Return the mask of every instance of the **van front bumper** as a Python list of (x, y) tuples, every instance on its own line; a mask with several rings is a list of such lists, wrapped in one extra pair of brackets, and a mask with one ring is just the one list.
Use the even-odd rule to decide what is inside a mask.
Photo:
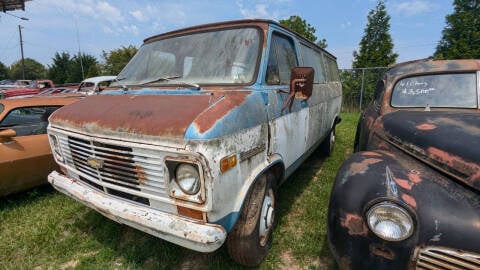
[(139, 205), (105, 194), (90, 187), (74, 179), (71, 179), (54, 171), (48, 175), (48, 181), (52, 184), (54, 188), (72, 198), (97, 211), (107, 217), (119, 223), (125, 224), (157, 237), (184, 247), (201, 252), (211, 252), (216, 250), (224, 243), (227, 234), (225, 230), (222, 226), (214, 224), (210, 224), (192, 220), (175, 215), (156, 210), (146, 206)]

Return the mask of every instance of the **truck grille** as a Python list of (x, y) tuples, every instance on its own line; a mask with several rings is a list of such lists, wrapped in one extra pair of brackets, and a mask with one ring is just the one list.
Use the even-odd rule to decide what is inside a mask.
[(453, 250), (445, 248), (437, 247), (427, 247), (419, 250), (418, 255), (416, 262), (416, 269), (460, 269), (458, 270), (467, 269), (480, 269), (480, 254), (471, 253)]
[(59, 136), (60, 145), (64, 154), (66, 164), (76, 170), (79, 175), (79, 180), (97, 189), (109, 194), (117, 196), (140, 203), (149, 205), (149, 200), (152, 199), (161, 201), (168, 197), (164, 180), (164, 164), (162, 155), (156, 151), (145, 149), (138, 147), (127, 147), (110, 142), (106, 143), (80, 138), (69, 136)]

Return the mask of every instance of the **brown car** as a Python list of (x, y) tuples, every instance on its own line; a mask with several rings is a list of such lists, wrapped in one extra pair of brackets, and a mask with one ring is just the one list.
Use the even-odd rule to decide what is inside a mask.
[(39, 185), (47, 183), (47, 174), (57, 167), (53, 159), (46, 132), (46, 128), (48, 124), (48, 118), (51, 113), (62, 106), (72, 103), (79, 99), (79, 96), (65, 96), (59, 97), (54, 97), (29, 98), (5, 100), (0, 100), (0, 197), (13, 193), (25, 190)]

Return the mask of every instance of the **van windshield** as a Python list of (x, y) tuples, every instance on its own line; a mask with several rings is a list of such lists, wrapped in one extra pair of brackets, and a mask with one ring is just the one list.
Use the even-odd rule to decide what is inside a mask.
[(261, 43), (260, 31), (255, 28), (243, 28), (211, 31), (178, 36), (155, 41), (144, 44), (118, 76), (119, 80), (110, 86), (152, 84), (170, 85), (183, 84), (245, 84), (253, 82)]

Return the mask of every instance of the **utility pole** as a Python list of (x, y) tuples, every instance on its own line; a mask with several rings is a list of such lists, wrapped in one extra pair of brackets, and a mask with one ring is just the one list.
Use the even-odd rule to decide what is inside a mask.
[(24, 57), (23, 46), (22, 31), (21, 33), (22, 26), (20, 25), (18, 25), (20, 41), (21, 54), (22, 66), (22, 79), (25, 79), (25, 68)]

